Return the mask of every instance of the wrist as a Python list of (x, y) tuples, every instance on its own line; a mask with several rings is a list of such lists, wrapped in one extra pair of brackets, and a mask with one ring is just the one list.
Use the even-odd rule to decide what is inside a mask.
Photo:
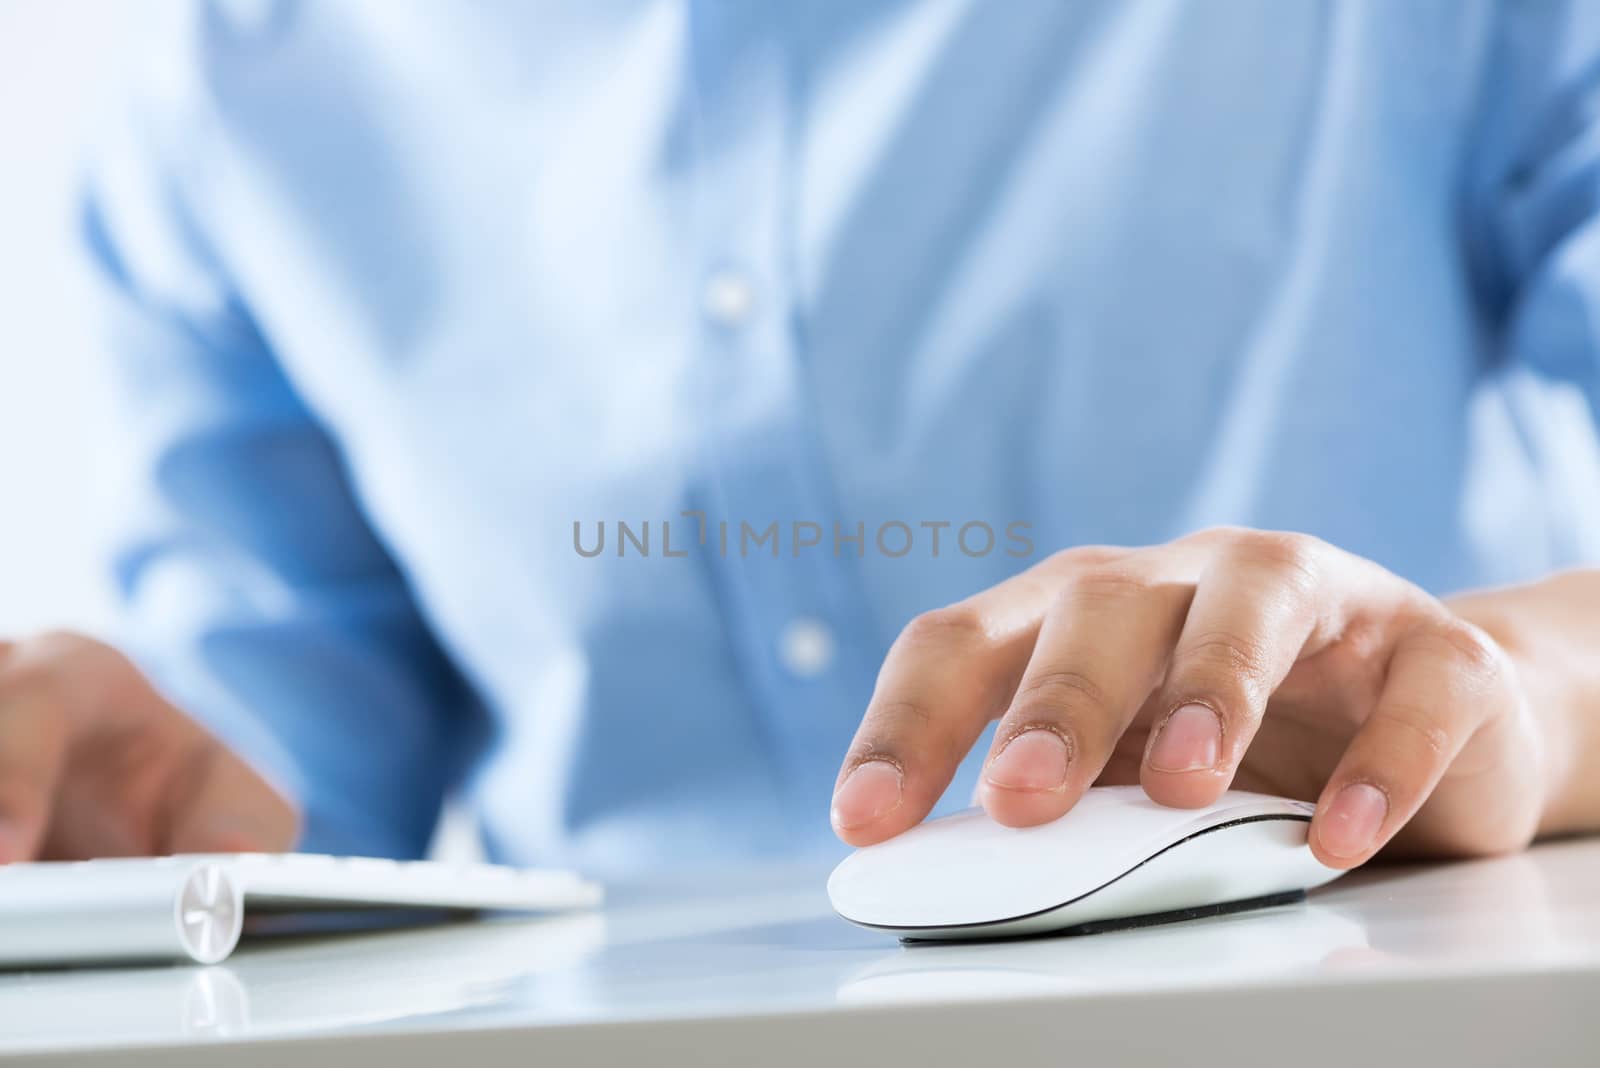
[(1600, 676), (1593, 652), (1600, 644), (1600, 619), (1582, 606), (1600, 603), (1600, 573), (1575, 571), (1530, 584), (1452, 597), (1445, 603), (1462, 618), (1480, 627), (1499, 645), (1513, 665), (1525, 701), (1529, 727), (1540, 755), (1542, 801), (1539, 837), (1600, 829), (1600, 780), (1584, 773), (1600, 759)]

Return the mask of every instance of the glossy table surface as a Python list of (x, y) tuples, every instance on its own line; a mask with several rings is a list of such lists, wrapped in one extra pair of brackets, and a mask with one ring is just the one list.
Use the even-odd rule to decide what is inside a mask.
[(821, 869), (765, 869), (618, 888), (602, 912), (540, 920), (490, 920), (406, 931), (247, 943), (222, 966), (0, 974), (0, 1062), (15, 1059), (53, 1063), (406, 1064), (648, 1060), (649, 1064), (802, 1064), (897, 1059), (965, 1064), (1002, 1051), (1008, 1064), (1061, 1063), (1064, 1049), (1100, 1063), (1348, 1064), (1352, 1058), (1400, 1054), (1432, 1063), (1600, 1064), (1600, 839), (1545, 843), (1522, 855), (1485, 861), (1363, 871), (1339, 880), (1302, 903), (1179, 924), (1083, 936), (981, 944), (908, 946), (839, 921), (828, 910)]

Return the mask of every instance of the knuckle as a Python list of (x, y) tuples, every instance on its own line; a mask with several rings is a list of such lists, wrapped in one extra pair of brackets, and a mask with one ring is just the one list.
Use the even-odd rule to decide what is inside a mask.
[(6, 665), (6, 688), (35, 695), (49, 703), (74, 704), (86, 692), (124, 681), (133, 671), (131, 664), (121, 653), (101, 641), (71, 631), (49, 631), (19, 643)]
[(7, 666), (4, 683), (4, 691), (12, 695), (50, 703), (58, 703), (67, 699), (71, 684), (71, 673), (64, 661), (38, 655), (30, 646)]
[(1441, 654), (1454, 668), (1487, 678), (1499, 675), (1507, 668), (1505, 655), (1497, 643), (1482, 629), (1464, 620), (1452, 617), (1437, 623), (1424, 632), (1427, 638), (1435, 642)]
[(1223, 524), (1202, 528), (1194, 531), (1177, 540), (1202, 544), (1224, 542), (1229, 541), (1238, 536), (1250, 532), (1248, 528)]
[(956, 727), (957, 721), (950, 719), (938, 706), (914, 699), (897, 698), (871, 703), (852, 745), (845, 765), (850, 768), (872, 760), (882, 760), (904, 769), (907, 763), (917, 766), (930, 762), (955, 764), (964, 756), (970, 743)]
[(1512, 686), (1514, 671), (1503, 649), (1481, 628), (1455, 617), (1447, 617), (1419, 627), (1410, 634), (1408, 639), (1445, 672), (1444, 682), (1457, 694), (1486, 696), (1507, 693)]
[(56, 662), (80, 663), (85, 660), (98, 660), (111, 653), (110, 647), (97, 640), (76, 632), (61, 630), (51, 630), (42, 633), (22, 643), (20, 647), (21, 653), (28, 658)]
[(1257, 566), (1262, 566), (1283, 573), (1289, 582), (1309, 587), (1318, 579), (1323, 546), (1320, 540), (1308, 535), (1291, 532), (1248, 530), (1235, 533), (1232, 538), (1233, 548), (1242, 558)]
[(1038, 720), (1053, 722), (1060, 720), (1067, 713), (1076, 708), (1104, 709), (1108, 703), (1105, 689), (1089, 675), (1072, 669), (1053, 669), (1034, 674), (1024, 679), (1015, 696), (1009, 718), (1025, 721)]
[(906, 760), (918, 765), (927, 760), (959, 759), (957, 732), (942, 729), (939, 715), (933, 706), (916, 700), (897, 699), (872, 703), (867, 712), (862, 727), (851, 746), (844, 766), (847, 771), (869, 761), (883, 760), (904, 770)]
[(1401, 744), (1398, 739), (1408, 737), (1420, 756), (1424, 757), (1430, 764), (1444, 761), (1454, 749), (1454, 734), (1445, 718), (1436, 711), (1416, 706), (1385, 705), (1374, 710), (1372, 718), (1385, 732), (1393, 743)]
[(892, 740), (918, 735), (925, 732), (935, 723), (936, 718), (932, 708), (923, 703), (907, 700), (895, 700), (877, 704), (869, 712), (867, 718), (870, 729), (870, 737), (874, 739)]
[(1113, 561), (1075, 569), (1064, 577), (1055, 599), (1058, 606), (1125, 601), (1146, 596), (1151, 588), (1149, 577), (1132, 568)]
[(1254, 694), (1270, 682), (1271, 674), (1267, 652), (1260, 639), (1225, 631), (1210, 631), (1198, 635), (1186, 642), (1177, 655), (1174, 674), (1181, 688), (1226, 694), (1237, 693)]
[(984, 619), (977, 609), (965, 603), (958, 603), (953, 605), (923, 613), (912, 619), (902, 631), (896, 644), (904, 647), (941, 650), (971, 646), (987, 642), (989, 636)]
[(1070, 573), (1087, 568), (1093, 568), (1109, 565), (1127, 556), (1128, 550), (1106, 545), (1081, 545), (1057, 551), (1046, 561), (1052, 569), (1064, 573)]

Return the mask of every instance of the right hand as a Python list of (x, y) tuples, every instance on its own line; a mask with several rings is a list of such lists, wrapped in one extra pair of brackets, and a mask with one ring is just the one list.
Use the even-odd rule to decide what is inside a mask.
[(104, 644), (75, 634), (55, 633), (17, 642), (0, 641), (0, 862), (202, 852), (288, 851), (297, 837), (298, 815), (291, 804), (217, 739), (163, 698), (124, 655)]

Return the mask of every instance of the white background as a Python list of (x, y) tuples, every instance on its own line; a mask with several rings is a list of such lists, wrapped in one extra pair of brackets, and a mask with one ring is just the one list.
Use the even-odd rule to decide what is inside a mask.
[(144, 4), (114, 0), (0, 0), (0, 636), (7, 637), (50, 625), (102, 630), (110, 613), (104, 557), (99, 548), (95, 453), (109, 441), (103, 430), (109, 406), (85, 294), (73, 218), (75, 182), (86, 141), (115, 80), (133, 18), (151, 13)]

